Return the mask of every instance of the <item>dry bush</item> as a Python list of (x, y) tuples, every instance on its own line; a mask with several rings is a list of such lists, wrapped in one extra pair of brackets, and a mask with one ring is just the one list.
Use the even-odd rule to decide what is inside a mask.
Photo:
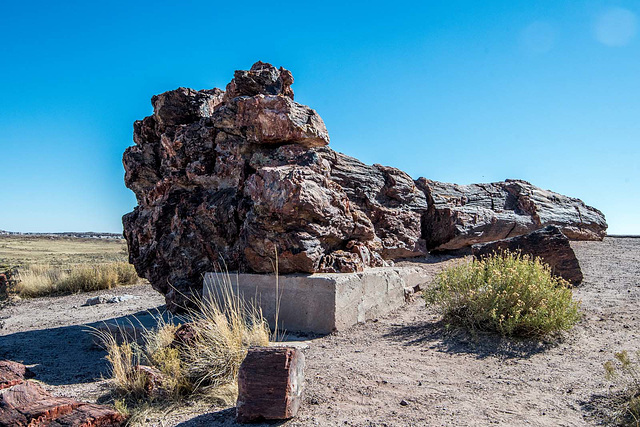
[(514, 336), (540, 338), (564, 330), (570, 329), (579, 319), (579, 302), (572, 300), (572, 292), (567, 282), (551, 274), (550, 268), (538, 258), (532, 260), (529, 256), (506, 252), (478, 260), (474, 260), (451, 267), (440, 273), (433, 288), (425, 292), (426, 303), (435, 305), (450, 324), (464, 327), (472, 331), (494, 331), (506, 336)]
[(616, 383), (621, 391), (621, 397), (618, 411), (616, 415), (616, 421), (622, 425), (640, 427), (640, 351), (635, 352), (635, 361), (626, 350), (615, 354), (615, 361), (608, 361), (604, 364), (605, 374), (607, 379)]
[[(232, 403), (236, 397), (236, 381), (239, 368), (250, 346), (265, 346), (269, 344), (270, 330), (260, 310), (252, 303), (247, 303), (231, 291), (230, 283), (225, 283), (226, 288), (218, 298), (197, 299), (193, 301), (195, 308), (189, 311), (182, 319), (191, 329), (191, 338), (181, 342), (175, 340), (177, 326), (156, 315), (157, 325), (145, 331), (142, 345), (127, 341), (119, 345), (114, 334), (95, 331), (107, 349), (111, 375), (117, 395), (126, 400), (120, 405), (131, 409), (133, 419), (138, 418), (134, 415), (149, 410), (149, 403), (153, 401), (154, 407), (167, 409), (167, 405), (189, 399), (205, 396), (208, 402)], [(150, 395), (145, 388), (145, 379), (139, 375), (136, 365), (148, 365), (162, 373), (161, 392)]]
[(68, 293), (85, 292), (113, 288), (117, 286), (135, 284), (139, 279), (133, 265), (123, 262), (112, 262), (114, 263), (92, 265), (88, 264), (83, 264), (72, 266), (67, 269), (45, 265), (33, 265), (20, 269), (17, 276), (17, 283), (14, 290), (20, 297), (36, 297)]

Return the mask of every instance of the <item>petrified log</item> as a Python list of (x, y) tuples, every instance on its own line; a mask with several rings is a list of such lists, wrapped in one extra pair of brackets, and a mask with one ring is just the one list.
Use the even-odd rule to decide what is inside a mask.
[(439, 182), (421, 178), (416, 183), (427, 194), (429, 209), (423, 221), (423, 235), (430, 250), (448, 250), (459, 249), (473, 244), (503, 239), (524, 234), (548, 225), (557, 225), (568, 238), (575, 240), (602, 240), (606, 234), (607, 225), (603, 214), (598, 210), (585, 204), (580, 200), (538, 188), (525, 181), (519, 180), (508, 180), (496, 183), (461, 185)]
[(535, 257), (539, 257), (550, 266), (552, 273), (559, 276), (573, 284), (579, 284), (584, 278), (578, 261), (568, 239), (557, 226), (550, 225), (542, 229), (524, 235), (482, 244), (472, 245), (472, 252), (474, 256), (480, 258), (495, 253), (499, 253), (506, 250), (513, 252), (517, 251)]
[(448, 250), (522, 234), (556, 223), (569, 238), (602, 239), (607, 226), (601, 213), (578, 200), (545, 191), (523, 181), (458, 186), (422, 179), (416, 181), (396, 168), (366, 164), (327, 148), (329, 136), (321, 117), (312, 109), (293, 101), (292, 78), (290, 71), (259, 62), (247, 71), (237, 71), (225, 91), (181, 88), (152, 97), (154, 114), (134, 123), (134, 145), (124, 152), (125, 184), (135, 192), (139, 206), (122, 218), (131, 260), (140, 276), (147, 278), (155, 289), (165, 294), (170, 311), (184, 305), (202, 286), (202, 275), (223, 263), (230, 271), (272, 273), (277, 249), (279, 273), (356, 272), (368, 267), (391, 265), (393, 260), (426, 255), (429, 250)]
[(124, 421), (124, 417), (116, 411), (104, 406), (84, 403), (66, 397), (54, 397), (41, 386), (33, 381), (25, 381), (3, 390), (0, 394), (0, 427), (36, 425), (49, 426), (102, 426), (106, 427), (113, 426), (120, 426)]
[(236, 417), (239, 422), (252, 422), (262, 420), (282, 420), (291, 418), (296, 415), (302, 400), (305, 361), (303, 353), (299, 349), (288, 347), (251, 347), (240, 368), (238, 379), (238, 398), (236, 408)]

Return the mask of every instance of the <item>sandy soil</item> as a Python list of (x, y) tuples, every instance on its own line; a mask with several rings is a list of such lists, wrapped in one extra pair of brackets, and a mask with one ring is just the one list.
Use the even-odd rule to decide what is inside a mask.
[[(419, 298), (392, 314), (332, 335), (308, 340), (305, 402), (297, 418), (284, 424), (293, 426), (312, 425), (400, 426), (421, 425), (526, 425), (573, 426), (602, 424), (610, 412), (610, 385), (604, 378), (602, 364), (612, 358), (614, 351), (640, 349), (640, 238), (608, 238), (603, 242), (572, 242), (585, 274), (585, 282), (575, 290), (575, 297), (582, 300), (583, 320), (558, 343), (508, 341), (491, 335), (470, 336), (466, 333), (446, 331), (433, 310), (426, 308)], [(162, 311), (162, 297), (145, 285), (118, 289), (110, 293), (135, 295), (141, 298), (120, 303), (81, 307), (88, 297), (106, 292), (22, 301), (0, 310), (0, 356), (32, 365), (39, 379), (50, 385), (54, 393), (91, 401), (99, 400), (107, 391), (106, 381), (96, 379), (106, 374), (103, 351), (93, 346), (85, 325), (96, 325), (107, 319), (129, 320), (135, 316), (145, 322), (151, 320), (146, 310), (158, 307)], [(160, 419), (149, 419), (147, 424), (188, 426), (211, 425), (233, 425), (233, 409), (199, 405), (167, 413)], [(448, 262), (429, 265), (434, 274)]]

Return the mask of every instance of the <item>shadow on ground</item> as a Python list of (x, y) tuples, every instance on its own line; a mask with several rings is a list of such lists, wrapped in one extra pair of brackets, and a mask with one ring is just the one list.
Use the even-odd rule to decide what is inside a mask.
[(62, 385), (93, 382), (102, 376), (107, 377), (107, 365), (105, 359), (106, 352), (95, 344), (93, 335), (89, 331), (90, 327), (98, 327), (106, 323), (130, 324), (151, 327), (156, 324), (157, 315), (163, 315), (166, 320), (168, 316), (163, 305), (154, 309), (93, 323), (15, 333), (10, 335), (0, 336), (0, 359), (7, 359), (20, 362), (26, 365), (35, 365), (31, 370), (35, 373), (37, 379), (51, 385)]
[(619, 408), (622, 408), (626, 399), (622, 392), (607, 394), (592, 394), (588, 400), (583, 400), (578, 403), (585, 414), (585, 418), (596, 425), (634, 425), (629, 413), (620, 412)]
[[(248, 424), (240, 424), (235, 421), (235, 407), (233, 408), (229, 408), (218, 411), (200, 415), (176, 425), (176, 427), (189, 427), (212, 426), (212, 425), (219, 426), (245, 426)], [(270, 421), (272, 422), (253, 423), (250, 425), (255, 427), (268, 426), (279, 426), (285, 424), (286, 421)]]
[(496, 334), (484, 333), (471, 334), (465, 330), (448, 328), (443, 321), (434, 322), (425, 321), (413, 323), (409, 325), (393, 325), (391, 331), (383, 336), (387, 339), (401, 343), (406, 346), (422, 346), (438, 351), (450, 353), (475, 355), (479, 359), (490, 357), (497, 357), (506, 359), (515, 358), (527, 358), (544, 351), (556, 345), (555, 343), (542, 342), (535, 340), (514, 339), (504, 338)]

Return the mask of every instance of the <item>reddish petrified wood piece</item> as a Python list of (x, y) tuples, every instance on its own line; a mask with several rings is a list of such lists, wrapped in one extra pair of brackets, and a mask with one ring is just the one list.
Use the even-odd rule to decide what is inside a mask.
[(568, 239), (556, 225), (550, 225), (546, 227), (524, 235), (472, 246), (472, 253), (477, 259), (507, 250), (513, 252), (517, 251), (535, 257), (539, 257), (550, 266), (552, 273), (563, 278), (575, 286), (583, 281), (583, 275), (578, 261)]
[(21, 363), (5, 360), (0, 360), (0, 390), (6, 388), (19, 384), (25, 381), (25, 379), (32, 378), (34, 376), (32, 372)]
[(124, 418), (121, 414), (114, 410), (104, 406), (93, 404), (82, 404), (72, 412), (56, 419), (47, 424), (47, 427), (88, 427), (119, 426), (124, 422)]
[(299, 349), (283, 347), (251, 347), (248, 352), (247, 356), (240, 368), (238, 382), (238, 398), (236, 408), (236, 420), (244, 423), (262, 420), (276, 420), (292, 418), (296, 415), (301, 403), (304, 379), (304, 372), (305, 362), (303, 353)]
[(3, 390), (0, 394), (0, 427), (11, 426), (70, 426), (81, 427), (104, 426), (120, 426), (124, 421), (124, 417), (116, 411), (105, 406), (83, 403), (66, 397), (54, 397), (41, 386), (33, 381), (26, 381)]
[(136, 365), (134, 368), (134, 372), (139, 375), (144, 379), (144, 387), (145, 391), (149, 397), (161, 397), (165, 392), (163, 386), (166, 380), (161, 371), (153, 367), (144, 365)]

